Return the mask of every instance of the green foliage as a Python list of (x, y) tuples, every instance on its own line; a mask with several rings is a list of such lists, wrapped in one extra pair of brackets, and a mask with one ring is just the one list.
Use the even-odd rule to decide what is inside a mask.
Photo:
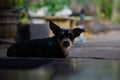
[[(118, 12), (120, 12), (120, 5), (118, 5)], [(120, 3), (120, 0), (118, 0), (118, 3)]]
[(100, 16), (100, 14), (104, 14), (104, 18), (109, 19), (111, 18), (112, 12), (112, 4), (113, 0), (95, 0), (94, 3), (96, 7), (99, 7), (100, 11), (97, 10), (97, 14), (99, 18)]
[(34, 11), (36, 11), (40, 8), (44, 6), (45, 6), (43, 2), (41, 1), (37, 1), (32, 3), (30, 0), (28, 3), (28, 8)]
[(23, 0), (15, 0), (16, 6), (23, 7)]
[(69, 6), (69, 1), (65, 0), (51, 0), (53, 1), (49, 0), (45, 0), (45, 4), (48, 8), (47, 14), (48, 13), (47, 15), (54, 15), (56, 11), (58, 11), (64, 8)]
[(120, 23), (120, 15), (119, 15), (114, 19), (111, 21), (114, 23)]
[(35, 11), (38, 9), (39, 9), (43, 7), (47, 7), (48, 9), (47, 13), (46, 11), (47, 15), (51, 15), (50, 16), (55, 14), (55, 12), (60, 10), (64, 8), (65, 7), (69, 7), (70, 5), (69, 1), (67, 0), (42, 0), (44, 1), (40, 1), (33, 3), (31, 3), (29, 4), (30, 8), (31, 9)]
[(92, 1), (90, 0), (76, 0), (78, 4), (82, 4), (89, 3)]
[(18, 22), (21, 23), (28, 23), (29, 21), (28, 17), (27, 16), (25, 11), (23, 11), (25, 10), (21, 11), (18, 17)]
[(112, 1), (114, 0), (104, 0), (103, 3), (103, 5), (104, 13), (107, 19), (110, 19), (112, 14)]

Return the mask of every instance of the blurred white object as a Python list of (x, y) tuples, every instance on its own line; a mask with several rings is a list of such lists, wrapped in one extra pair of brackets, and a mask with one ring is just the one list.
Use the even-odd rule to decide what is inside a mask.
[(41, 8), (36, 11), (29, 10), (29, 14), (32, 16), (37, 17), (38, 16), (42, 17), (46, 15), (45, 12), (46, 12), (48, 8), (46, 7), (42, 7), (44, 8)]
[(55, 16), (68, 16), (72, 14), (72, 10), (68, 8), (65, 8), (61, 10), (57, 12), (56, 12)]
[[(43, 17), (47, 15), (45, 14), (48, 8), (46, 7), (42, 7), (44, 8), (41, 8), (36, 11), (29, 10), (30, 17), (31, 15), (32, 21), (34, 24), (38, 24), (45, 23), (45, 20), (41, 18), (42, 19), (36, 17), (38, 17)], [(32, 18), (33, 17), (34, 17), (36, 18)]]
[[(79, 43), (85, 43), (86, 41), (86, 40), (84, 36), (82, 32), (79, 37), (78, 37), (76, 41)], [(78, 25), (80, 26), (76, 26), (77, 28), (84, 29), (84, 26), (82, 25)]]

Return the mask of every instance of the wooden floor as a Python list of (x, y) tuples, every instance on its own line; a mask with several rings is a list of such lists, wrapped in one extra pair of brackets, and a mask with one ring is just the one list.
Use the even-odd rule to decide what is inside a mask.
[(119, 59), (120, 61), (120, 36), (117, 34), (120, 34), (120, 32), (118, 31), (114, 31), (104, 34), (94, 35), (90, 35), (92, 36), (87, 40), (86, 39), (86, 43), (76, 43), (75, 41), (75, 43), (70, 52), (70, 53), (69, 57), (84, 58), (92, 58), (107, 59)]
[(78, 45), (79, 44), (74, 45), (70, 52), (70, 53), (69, 57), (82, 58), (94, 58), (98, 59), (96, 58), (101, 59), (116, 59), (120, 60), (120, 44), (116, 43), (84, 43), (86, 44), (82, 44)]
[[(89, 39), (86, 40), (86, 43), (81, 43), (75, 42), (73, 47), (72, 48), (70, 52), (69, 57), (80, 58), (93, 58), (97, 59), (95, 58), (100, 59), (115, 59), (119, 60), (118, 59), (120, 60), (120, 35), (119, 37), (120, 31), (113, 31), (105, 34), (94, 35), (91, 35)], [(6, 57), (6, 55), (7, 49), (8, 49), (10, 45), (9, 44), (7, 45), (0, 45), (0, 57)]]

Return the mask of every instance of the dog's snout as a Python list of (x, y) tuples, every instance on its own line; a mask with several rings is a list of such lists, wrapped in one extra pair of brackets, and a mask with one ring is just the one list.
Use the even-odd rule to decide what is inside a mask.
[(66, 44), (70, 43), (68, 41), (64, 41), (65, 45)]
[(63, 44), (64, 48), (65, 47), (71, 46), (70, 45), (69, 41), (64, 41)]

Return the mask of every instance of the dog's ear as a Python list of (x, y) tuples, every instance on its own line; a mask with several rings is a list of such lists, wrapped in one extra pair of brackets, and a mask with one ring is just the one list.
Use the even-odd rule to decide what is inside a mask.
[(74, 29), (73, 30), (73, 31), (75, 35), (75, 37), (78, 37), (82, 32), (86, 32), (85, 31), (84, 29), (76, 28)]
[(50, 28), (54, 34), (56, 34), (60, 31), (60, 27), (51, 21), (50, 22), (49, 24)]

